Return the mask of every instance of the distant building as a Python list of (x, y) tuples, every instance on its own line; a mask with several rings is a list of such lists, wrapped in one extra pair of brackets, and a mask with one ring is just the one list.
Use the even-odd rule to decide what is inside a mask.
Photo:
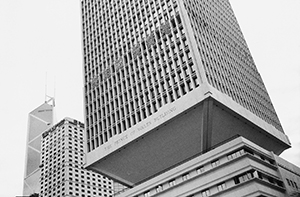
[(23, 191), (23, 196), (28, 196), (35, 193), (39, 193), (40, 189), (39, 179), (40, 177), (40, 171), (39, 167), (40, 163), (41, 143), (42, 133), (47, 129), (53, 126), (54, 120), (54, 99), (51, 99), (41, 105), (31, 112), (29, 113), (28, 118), (27, 140), (26, 153), (24, 182)]
[(87, 170), (83, 168), (85, 162), (84, 143), (83, 130), (84, 132), (84, 125), (78, 121), (69, 118), (65, 118), (57, 124), (43, 133), (42, 138), (41, 161), (40, 165), (41, 173), (40, 182), (41, 186), (40, 195), (42, 197), (68, 197), (73, 196), (80, 197), (103, 196), (109, 197), (113, 195), (113, 181), (99, 174)]
[(286, 194), (287, 192), (288, 196), (296, 197), (300, 197), (300, 168), (291, 163), (276, 155), (274, 155), (274, 158), (276, 163), (278, 167), (278, 170), (284, 183), (286, 190)]
[(291, 146), (289, 140), (285, 134), (267, 92), (228, 0), (146, 0), (142, 1), (124, 0), (107, 0), (97, 1), (81, 0), (83, 41), (85, 117), (86, 129), (87, 160), (86, 168), (104, 174), (130, 187), (140, 184), (185, 161), (209, 150), (215, 145), (236, 135), (240, 135), (261, 147), (278, 155)]

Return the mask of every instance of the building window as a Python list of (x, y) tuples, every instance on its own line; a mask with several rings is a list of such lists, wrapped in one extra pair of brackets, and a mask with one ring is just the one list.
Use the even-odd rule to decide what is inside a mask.
[(202, 196), (202, 197), (206, 197), (210, 196), (210, 190), (208, 189), (206, 190), (205, 190), (201, 192)]
[(217, 167), (220, 163), (219, 159), (212, 161), (211, 164), (212, 168), (213, 168)]
[(217, 188), (219, 192), (225, 190), (226, 189), (226, 185), (225, 182), (222, 183), (217, 186)]
[(176, 183), (175, 179), (174, 178), (173, 180), (169, 181), (169, 186), (171, 187), (177, 184)]
[(144, 193), (144, 196), (146, 197), (150, 197), (150, 191), (148, 191)]
[(163, 189), (163, 187), (164, 186), (160, 185), (156, 187), (156, 192), (161, 192)]
[(253, 178), (254, 178), (254, 172), (249, 172), (245, 173), (234, 178), (235, 185), (236, 184), (237, 184), (245, 182)]
[(286, 179), (287, 182), (289, 186), (290, 186), (294, 188), (298, 189), (298, 187), (297, 183), (289, 179)]
[(188, 177), (190, 176), (189, 173), (185, 173), (187, 174), (182, 175), (182, 180), (184, 181), (190, 178)]
[(227, 155), (228, 160), (231, 160), (240, 156), (244, 154), (244, 150), (242, 150), (244, 149), (240, 150), (231, 154)]
[(198, 168), (197, 167), (196, 171), (199, 175), (200, 174), (204, 172), (205, 170), (204, 166), (202, 166)]

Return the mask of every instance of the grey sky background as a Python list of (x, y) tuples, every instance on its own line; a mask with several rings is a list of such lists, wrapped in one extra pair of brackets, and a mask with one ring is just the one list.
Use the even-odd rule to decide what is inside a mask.
[[(45, 81), (47, 81), (48, 94), (53, 96), (55, 90), (57, 119), (58, 121), (65, 117), (70, 117), (83, 121), (82, 65), (80, 1), (74, 0), (0, 0), (0, 88), (1, 92), (0, 103), (0, 119), (1, 123), (0, 138), (0, 197), (15, 196), (22, 194), (28, 113), (45, 101)], [(230, 0), (251, 52), (269, 93), (285, 132), (291, 140), (293, 147), (284, 152), (281, 156), (300, 167), (300, 39), (300, 0)]]

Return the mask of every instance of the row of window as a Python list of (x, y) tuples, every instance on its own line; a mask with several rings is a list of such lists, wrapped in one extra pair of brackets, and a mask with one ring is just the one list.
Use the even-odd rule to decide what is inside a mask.
[(72, 126), (68, 125), (70, 126), (64, 126), (60, 128), (55, 127), (57, 128), (54, 130), (52, 130), (50, 136), (49, 134), (45, 137), (42, 140), (42, 151), (53, 148), (51, 147), (57, 145), (66, 137), (72, 137), (76, 139), (83, 140), (83, 128), (77, 128), (76, 126)]
[(42, 142), (42, 165), (40, 165), (41, 171), (41, 176), (40, 180), (41, 188), (40, 195), (46, 197), (53, 196), (57, 197), (58, 196), (72, 195), (81, 196), (97, 195), (102, 196), (112, 196), (112, 180), (111, 180), (96, 173), (83, 169), (84, 160), (83, 141), (83, 131), (82, 127), (75, 124), (71, 124), (67, 122), (59, 128), (58, 127), (45, 137)]
[[(90, 19), (83, 22), (83, 28), (85, 31), (85, 27), (92, 27), (92, 29), (88, 28), (86, 31), (90, 33), (84, 33), (84, 49), (85, 59), (91, 66), (99, 60), (99, 64), (103, 66), (90, 70), (90, 66), (86, 66), (85, 72), (93, 72), (93, 73), (102, 70), (111, 64), (111, 60), (117, 59), (125, 53), (131, 48), (147, 34), (149, 34), (159, 25), (156, 18), (160, 18), (160, 23), (165, 23), (164, 18), (168, 18), (168, 14), (166, 6), (167, 4), (169, 5), (170, 0), (164, 1), (157, 1), (156, 6), (149, 6), (147, 3), (144, 10), (143, 2), (141, 0), (140, 4), (132, 4), (125, 6), (127, 8), (136, 9), (132, 12), (126, 12), (125, 8), (120, 9), (114, 8), (114, 11), (118, 10), (115, 15), (111, 16), (111, 11), (106, 14), (105, 10), (101, 10), (97, 9), (97, 2), (93, 3), (92, 9), (88, 8), (83, 9), (83, 15)], [(166, 17), (157, 17), (156, 14), (160, 12), (161, 6)], [(137, 26), (137, 24), (142, 24), (139, 16), (143, 16), (146, 20), (141, 26)], [(120, 47), (124, 44), (131, 43), (122, 51)], [(177, 4), (174, 4), (174, 9), (169, 6), (167, 7), (171, 8), (170, 12), (174, 12), (175, 8), (177, 8)], [(109, 4), (106, 10), (113, 7), (114, 4)], [(98, 25), (102, 23), (106, 24), (106, 26)], [(149, 5), (154, 5), (151, 0)], [(154, 11), (155, 15), (149, 15)], [(114, 26), (114, 25), (118, 26), (118, 21), (120, 28)], [(135, 21), (136, 17), (140, 21)], [(150, 33), (146, 33), (147, 28)], [(81, 6), (86, 8), (86, 5)], [(140, 13), (140, 6), (142, 11)], [(95, 13), (95, 17), (90, 17), (94, 15)], [(104, 14), (100, 14), (101, 11)], [(120, 18), (123, 16), (124, 14), (124, 18)], [(98, 51), (98, 47), (100, 47)]]
[(286, 178), (286, 183), (287, 181), (288, 185), (298, 190), (299, 188), (296, 182), (292, 180)]
[[(251, 149), (247, 147), (244, 147), (229, 153), (222, 157), (215, 159), (204, 164), (198, 167), (191, 171), (183, 173), (179, 176), (156, 186), (156, 187), (146, 191), (141, 194), (137, 195), (137, 197), (147, 197), (151, 196), (168, 189), (171, 187), (178, 185), (188, 180), (200, 175), (204, 173), (208, 173), (212, 170), (217, 167), (221, 167), (223, 165), (247, 154), (258, 159), (268, 165), (272, 164), (275, 168), (275, 161), (268, 156), (262, 154), (257, 152), (255, 152)], [(204, 189), (199, 193), (190, 196), (200, 196), (204, 197), (212, 195), (216, 192), (220, 192), (228, 188), (250, 180), (254, 178), (258, 178), (280, 188), (284, 188), (283, 183), (280, 179), (253, 169), (238, 175), (227, 180), (217, 184), (209, 188)]]
[(248, 48), (240, 30), (237, 22), (231, 9), (228, 1), (216, 1), (210, 2), (204, 1), (186, 0), (185, 4), (194, 32), (195, 38), (197, 42), (203, 65), (205, 69), (208, 82), (216, 88), (229, 96), (238, 103), (278, 129), (282, 131), (279, 121), (263, 83), (261, 78), (256, 68)]
[[(194, 64), (179, 14), (174, 12), (173, 17), (170, 12), (178, 7), (176, 1), (167, 1), (171, 8), (167, 10), (171, 18), (158, 26), (142, 41), (132, 47), (129, 52), (125, 52), (131, 45), (122, 51), (123, 56), (121, 60), (116, 60), (117, 66), (108, 69), (115, 69), (114, 73), (106, 70), (101, 74), (98, 69), (96, 77), (92, 77), (85, 87), (86, 97), (86, 115), (88, 146), (88, 151), (92, 150), (104, 143), (111, 137), (122, 132), (156, 112), (161, 107), (178, 99), (193, 89), (199, 86), (199, 82), (197, 76)], [(96, 71), (97, 67), (93, 69), (91, 70)], [(98, 56), (94, 52), (93, 56)], [(150, 19), (155, 21), (155, 18)]]

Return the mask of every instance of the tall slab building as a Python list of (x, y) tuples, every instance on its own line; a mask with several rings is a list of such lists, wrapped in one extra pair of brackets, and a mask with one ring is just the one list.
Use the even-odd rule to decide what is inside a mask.
[(113, 181), (99, 174), (87, 170), (82, 167), (85, 162), (84, 155), (84, 146), (83, 135), (84, 125), (79, 121), (69, 118), (65, 118), (42, 134), (41, 165), (40, 164), (41, 174), (39, 179), (41, 187), (39, 194), (42, 197), (69, 197), (78, 196), (82, 197), (95, 196), (104, 196), (108, 197), (114, 195), (113, 185)]
[(84, 69), (85, 113), (87, 157), (87, 168), (104, 174), (128, 186), (134, 186), (162, 173), (189, 159), (205, 153), (221, 142), (234, 136), (239, 135), (278, 155), (291, 145), (284, 132), (263, 82), (254, 62), (228, 0), (107, 0), (97, 1), (81, 0), (82, 8), (82, 17)]
[(28, 118), (27, 142), (26, 150), (25, 163), (25, 173), (24, 178), (23, 195), (28, 196), (34, 193), (39, 193), (40, 189), (40, 185), (39, 181), (41, 172), (39, 167), (40, 163), (41, 145), (42, 133), (47, 129), (53, 126), (54, 120), (54, 100), (50, 99), (29, 113)]

